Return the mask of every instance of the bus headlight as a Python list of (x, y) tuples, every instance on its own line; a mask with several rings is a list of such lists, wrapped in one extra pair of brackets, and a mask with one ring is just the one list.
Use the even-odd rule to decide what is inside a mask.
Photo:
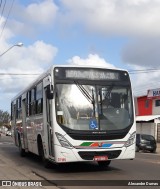
[(127, 147), (128, 147), (135, 143), (136, 136), (136, 132), (135, 132), (131, 134), (129, 138), (126, 142), (124, 146)]
[(74, 147), (64, 138), (66, 137), (64, 137), (60, 134), (56, 132), (56, 134), (55, 132), (56, 136), (62, 147), (69, 148), (70, 149)]

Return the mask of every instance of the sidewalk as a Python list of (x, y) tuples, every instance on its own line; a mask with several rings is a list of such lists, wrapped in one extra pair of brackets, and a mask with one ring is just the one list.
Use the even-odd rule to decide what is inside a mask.
[[(25, 168), (18, 166), (11, 160), (7, 159), (2, 155), (0, 153), (0, 188), (3, 189), (11, 188), (11, 187), (16, 189), (20, 188), (41, 189), (48, 189), (52, 188), (53, 189), (57, 189), (57, 187), (55, 186), (44, 186), (42, 185), (46, 182), (45, 181), (43, 182), (42, 178), (31, 172), (29, 169)], [(7, 183), (7, 186), (4, 185)], [(28, 186), (29, 185), (31, 186)]]
[[(1, 146), (3, 142), (3, 135), (4, 137), (3, 133), (0, 138), (0, 188), (3, 189), (11, 188), (11, 187), (16, 189), (20, 188), (41, 189), (48, 189), (52, 188), (53, 189), (57, 189), (57, 187), (52, 185), (53, 186), (49, 186), (49, 183), (46, 181), (43, 182), (43, 178), (40, 177), (33, 172), (22, 162), (19, 162), (13, 161), (11, 157), (9, 159), (8, 155), (6, 158), (4, 151), (3, 153), (5, 147), (3, 145), (1, 148)], [(43, 184), (46, 183), (46, 184), (44, 187)], [(22, 165), (18, 165), (21, 164), (22, 163)], [(23, 161), (23, 159), (21, 160)], [(29, 185), (31, 186), (28, 186)]]

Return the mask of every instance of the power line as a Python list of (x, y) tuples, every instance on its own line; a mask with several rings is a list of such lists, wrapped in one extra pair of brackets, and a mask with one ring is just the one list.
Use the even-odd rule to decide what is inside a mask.
[[(3, 79), (4, 81), (8, 79), (10, 80), (11, 79), (21, 79), (23, 78), (18, 76), (16, 77), (17, 76), (13, 77), (15, 76), (11, 77), (5, 78), (3, 76), (2, 78), (0, 77), (1, 82)], [(23, 79), (25, 79), (36, 78), (38, 76), (24, 76)]]
[(15, 73), (0, 73), (0, 75), (20, 75), (18, 76), (25, 75), (40, 75), (40, 72), (39, 74), (37, 73), (29, 74), (31, 73), (21, 73), (23, 74)]
[[(138, 86), (140, 87), (136, 87), (140, 89), (147, 87), (151, 85), (153, 86), (154, 85), (160, 84), (160, 81), (157, 81), (153, 82), (149, 82), (145, 84), (143, 84), (143, 87)], [(133, 84), (133, 81), (132, 82)]]
[(0, 7), (1, 9), (2, 1), (2, 0), (0, 2)]
[[(0, 76), (8, 75), (9, 76), (34, 76), (42, 74), (43, 73), (0, 73)], [(150, 73), (160, 71), (160, 69), (146, 69), (142, 70), (130, 70), (128, 71), (130, 75), (131, 74), (137, 74), (146, 73)], [(158, 82), (158, 81), (156, 82), (148, 83), (146, 85), (142, 85), (144, 86), (137, 88), (141, 90), (136, 90), (136, 92), (143, 91), (143, 89), (147, 88), (148, 86), (149, 88), (151, 84), (153, 88), (153, 85), (157, 85), (155, 84), (158, 83), (157, 84), (160, 83), (160, 81)], [(15, 78), (11, 77), (14, 79), (22, 79), (19, 77), (20, 78)]]
[[(4, 24), (1, 32), (0, 37), (0, 39), (2, 35), (5, 28), (10, 14), (13, 7), (14, 1), (15, 0), (13, 0), (11, 6), (7, 15), (7, 17)], [(6, 0), (5, 0), (5, 4), (6, 2)]]
[[(6, 0), (5, 1), (3, 5), (2, 12), (1, 11), (0, 22), (3, 15), (6, 4)], [(1, 5), (0, 8), (2, 5), (2, 0), (1, 1)]]
[[(158, 86), (160, 86), (160, 81), (155, 81), (157, 82), (148, 82), (147, 84), (143, 84), (143, 85), (136, 87), (138, 86), (133, 86), (132, 88), (136, 90), (133, 90), (137, 92), (146, 90), (157, 87)], [(133, 83), (133, 82), (132, 81), (132, 83)]]
[[(136, 87), (133, 87), (133, 92), (137, 94), (145, 93), (146, 94), (148, 89), (150, 89), (157, 88), (158, 84), (160, 87), (160, 81), (157, 81), (153, 82), (149, 82), (146, 84), (144, 84), (138, 87), (134, 86)], [(159, 72), (160, 70), (160, 69), (156, 69), (152, 68), (152, 69), (136, 70), (132, 70), (128, 71), (130, 75), (131, 74), (141, 74), (146, 73), (150, 74), (148, 73)]]
[[(129, 70), (128, 73), (131, 74), (136, 74), (147, 73), (160, 71), (160, 69), (146, 69), (142, 70)], [(32, 74), (24, 73), (18, 74), (20, 73), (0, 73), (0, 75), (39, 75), (42, 73), (34, 73)]]
[(129, 70), (129, 72), (128, 70), (129, 74), (136, 74), (145, 73), (156, 72), (160, 71), (160, 69), (146, 69), (142, 70)]

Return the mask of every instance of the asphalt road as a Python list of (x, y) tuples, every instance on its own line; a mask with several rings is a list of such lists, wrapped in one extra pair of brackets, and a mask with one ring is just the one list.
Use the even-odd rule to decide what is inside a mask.
[[(145, 153), (139, 152), (141, 153), (136, 153), (136, 158), (133, 160), (120, 160), (112, 161), (109, 167), (101, 169), (96, 163), (71, 163), (60, 166), (52, 165), (50, 169), (44, 168), (40, 160), (36, 155), (30, 154), (26, 157), (20, 157), (17, 146), (16, 148), (12, 141), (12, 137), (8, 136), (2, 136), (0, 140), (0, 154), (7, 160), (11, 160), (11, 164), (15, 169), (22, 170), (27, 170), (27, 173), (34, 174), (42, 180), (49, 180), (50, 184), (60, 185), (59, 184), (58, 180), (69, 180), (70, 184), (75, 186), (56, 186), (59, 188), (67, 188), (65, 189), (73, 188), (77, 189), (83, 187), (83, 189), (88, 188), (86, 189), (93, 188), (99, 188), (99, 186), (83, 186), (86, 184), (84, 180), (92, 180), (93, 185), (97, 185), (100, 184), (100, 180), (104, 181), (113, 180), (118, 184), (118, 180), (120, 180), (119, 185), (124, 180), (130, 181), (141, 180), (139, 181), (147, 180), (145, 181), (156, 180), (160, 180), (160, 154)], [(110, 186), (101, 186), (101, 188), (111, 188)], [(122, 188), (126, 188), (126, 186), (117, 186), (117, 188)], [(150, 186), (149, 187), (145, 186), (145, 188), (155, 188)], [(129, 188), (135, 188), (135, 186), (129, 186)], [(0, 179), (3, 180), (3, 175), (2, 175)], [(116, 186), (112, 187), (112, 188), (116, 188)], [(96, 184), (96, 180), (98, 180)], [(142, 186), (139, 187), (142, 188)]]

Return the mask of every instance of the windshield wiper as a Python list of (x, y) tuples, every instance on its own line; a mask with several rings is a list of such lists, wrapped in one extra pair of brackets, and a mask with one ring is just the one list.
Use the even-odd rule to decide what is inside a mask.
[(94, 101), (94, 96), (93, 95), (91, 96), (87, 90), (81, 85), (76, 82), (75, 83), (76, 85), (81, 92), (92, 105)]
[(74, 81), (77, 87), (80, 91), (91, 104), (93, 104), (93, 114), (95, 117), (95, 100), (93, 90), (92, 88), (92, 97), (89, 93), (82, 85), (78, 84), (78, 82)]

